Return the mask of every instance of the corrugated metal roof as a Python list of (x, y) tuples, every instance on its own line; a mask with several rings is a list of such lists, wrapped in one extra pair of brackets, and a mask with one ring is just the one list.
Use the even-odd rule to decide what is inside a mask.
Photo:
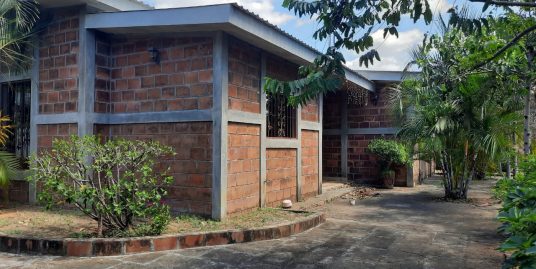
[[(318, 50), (305, 42), (292, 35), (276, 25), (273, 24), (261, 17), (257, 14), (240, 5), (237, 3), (233, 3), (231, 4), (246, 13), (254, 17), (258, 20), (269, 26), (274, 29), (290, 38), (299, 43), (303, 46), (313, 51), (318, 54), (324, 54)], [(346, 67), (346, 71), (351, 72), (364, 79), (370, 81), (369, 79), (354, 70), (353, 70), (348, 67)]]

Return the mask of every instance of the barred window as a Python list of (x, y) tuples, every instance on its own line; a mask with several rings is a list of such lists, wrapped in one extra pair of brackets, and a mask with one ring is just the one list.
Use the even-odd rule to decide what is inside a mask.
[(267, 137), (294, 138), (296, 138), (296, 109), (288, 105), (288, 99), (284, 96), (279, 94), (277, 95), (267, 95)]
[(16, 156), (22, 159), (27, 159), (29, 155), (30, 133), (30, 107), (31, 85), (30, 81), (19, 81), (0, 84), (0, 114), (9, 116), (11, 120), (10, 124), (13, 128), (5, 149), (9, 152), (16, 154)]

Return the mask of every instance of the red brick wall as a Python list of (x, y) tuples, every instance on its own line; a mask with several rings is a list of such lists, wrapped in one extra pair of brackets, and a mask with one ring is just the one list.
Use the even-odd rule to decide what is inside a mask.
[[(111, 56), (113, 64), (111, 72), (111, 93), (110, 97), (112, 113), (121, 113), (210, 109), (212, 105), (212, 57), (213, 43), (212, 38), (204, 37), (195, 37), (191, 38), (134, 38), (122, 39), (116, 38), (112, 40)], [(160, 53), (160, 64), (156, 64), (151, 58), (151, 54), (147, 49), (155, 47)]]
[(270, 207), (278, 207), (284, 199), (289, 199), (296, 203), (297, 188), (296, 157), (296, 149), (267, 149), (267, 171), (266, 200), (266, 205)]
[(266, 70), (267, 76), (277, 79), (282, 80), (292, 80), (298, 78), (298, 70), (299, 66), (284, 59), (270, 54), (266, 58)]
[(255, 113), (260, 113), (260, 68), (261, 64), (260, 59), (260, 50), (242, 41), (232, 38), (229, 40), (229, 88), (228, 97), (229, 109)]
[(310, 101), (307, 105), (301, 107), (301, 117), (303, 121), (307, 121), (318, 122), (319, 120), (319, 110), (318, 101), (316, 100), (312, 100), (314, 101)]
[(302, 139), (301, 143), (302, 153), (302, 161), (301, 165), (302, 173), (302, 177), (301, 181), (302, 187), (301, 189), (303, 197), (309, 197), (314, 196), (318, 194), (318, 176), (319, 178), (318, 169), (319, 150), (318, 141), (318, 131), (302, 131)]
[(323, 100), (324, 104), (323, 105), (323, 129), (340, 129), (341, 125), (341, 118), (342, 98), (342, 94), (341, 90), (340, 91), (328, 93)]
[(260, 126), (258, 125), (235, 123), (229, 123), (228, 128), (228, 154), (227, 209), (228, 214), (243, 212), (259, 207), (260, 201)]
[(351, 104), (348, 105), (348, 128), (377, 128), (394, 127), (393, 118), (388, 107), (388, 96), (387, 91), (379, 88), (377, 91), (379, 97), (377, 105), (374, 105), (369, 99), (368, 105), (361, 107)]
[(111, 47), (109, 39), (106, 35), (97, 32), (96, 37), (96, 52), (95, 63), (96, 67), (95, 90), (95, 100), (94, 111), (100, 113), (111, 113), (111, 88), (112, 90), (111, 72), (113, 64), (111, 54)]
[(78, 66), (77, 68), (79, 45), (79, 14), (77, 9), (66, 9), (55, 11), (51, 19), (51, 23), (46, 26), (40, 37), (41, 40), (39, 50), (40, 54), (39, 69), (39, 113), (43, 114), (47, 114), (71, 112), (76, 112), (78, 104)]
[(37, 143), (38, 151), (51, 149), (52, 145), (54, 139), (68, 138), (69, 136), (78, 134), (77, 124), (51, 124), (47, 125), (37, 125)]
[[(22, 180), (12, 180), (9, 182), (8, 193), (8, 198), (10, 202), (28, 203), (29, 199), (29, 185), (28, 181)], [(3, 201), (7, 198), (3, 197), (5, 196), (5, 192), (1, 187), (0, 190), (0, 201), (4, 202)]]
[(164, 167), (171, 167), (170, 173), (175, 178), (174, 182), (168, 191), (168, 195), (165, 200), (170, 206), (173, 213), (181, 213), (185, 212), (211, 216), (212, 161), (212, 124), (209, 122), (190, 122), (188, 123), (134, 124), (114, 125), (96, 125), (96, 132), (104, 136), (121, 137), (129, 139), (154, 140), (166, 145), (173, 147), (177, 154), (173, 157), (163, 158), (160, 164)]
[(328, 177), (341, 177), (341, 142), (340, 135), (323, 135), (322, 144), (322, 148), (323, 176)]

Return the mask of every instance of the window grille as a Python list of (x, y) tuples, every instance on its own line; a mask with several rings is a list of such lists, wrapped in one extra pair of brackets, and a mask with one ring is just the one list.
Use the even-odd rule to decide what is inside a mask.
[(288, 101), (286, 97), (278, 94), (279, 95), (267, 95), (267, 137), (295, 138), (296, 138), (296, 109), (288, 105)]
[(31, 85), (30, 81), (19, 81), (17, 82), (13, 82), (0, 84), (0, 110), (2, 114), (9, 116), (11, 120), (10, 124), (14, 127), (5, 148), (8, 152), (15, 153), (18, 158), (27, 159), (29, 155), (30, 133), (30, 109)]

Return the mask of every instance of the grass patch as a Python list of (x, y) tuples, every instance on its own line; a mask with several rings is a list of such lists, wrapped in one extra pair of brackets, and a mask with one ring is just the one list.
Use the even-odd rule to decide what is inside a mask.
[(170, 224), (165, 232), (166, 233), (198, 232), (209, 231), (233, 229), (244, 229), (261, 227), (291, 222), (310, 215), (313, 213), (303, 212), (297, 212), (287, 211), (275, 208), (260, 208), (253, 211), (243, 214), (231, 217), (223, 221), (217, 221), (193, 215), (182, 215), (175, 218)]
[[(33, 237), (38, 238), (87, 238), (94, 237), (96, 233), (96, 222), (90, 219), (77, 210), (61, 209), (55, 209), (48, 211), (42, 207), (25, 205), (13, 205), (9, 208), (0, 209), (0, 233), (17, 236)], [(193, 215), (182, 215), (174, 218), (168, 226), (164, 234), (214, 231), (219, 230), (255, 228), (291, 222), (313, 214), (311, 213), (286, 211), (274, 208), (262, 208), (244, 214), (233, 216), (221, 222)]]

